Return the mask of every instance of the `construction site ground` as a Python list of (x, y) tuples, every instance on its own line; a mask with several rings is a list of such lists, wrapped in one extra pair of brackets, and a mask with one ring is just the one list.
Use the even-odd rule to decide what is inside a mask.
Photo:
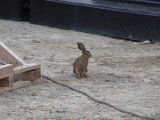
[[(160, 120), (160, 44), (158, 43), (154, 44), (138, 42), (120, 39), (115, 39), (110, 37), (91, 34), (70, 30), (66, 30), (31, 24), (27, 22), (18, 22), (14, 21), (0, 20), (0, 40), (10, 48), (19, 56), (28, 63), (41, 63), (42, 75), (52, 78), (54, 81), (50, 81), (42, 77), (40, 81), (28, 86), (8, 92), (6, 92), (0, 95), (0, 119), (3, 120)], [(81, 51), (77, 47), (76, 42), (83, 42), (88, 50), (92, 53), (92, 57), (89, 62), (88, 71), (88, 78), (80, 79), (76, 79), (72, 70), (72, 63), (77, 57), (81, 55)]]

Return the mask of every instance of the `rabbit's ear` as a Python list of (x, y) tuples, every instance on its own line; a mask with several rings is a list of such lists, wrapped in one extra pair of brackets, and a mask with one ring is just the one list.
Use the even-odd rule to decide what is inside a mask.
[(84, 43), (77, 42), (78, 48), (83, 52), (86, 50), (84, 45), (82, 44)]

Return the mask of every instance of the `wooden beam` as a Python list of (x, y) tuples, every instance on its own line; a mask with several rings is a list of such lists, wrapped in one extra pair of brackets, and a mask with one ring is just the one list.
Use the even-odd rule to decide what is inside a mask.
[(15, 67), (13, 71), (14, 75), (14, 81), (21, 80), (33, 81), (38, 79), (42, 77), (41, 76), (40, 64), (28, 64), (26, 65)]
[(18, 80), (25, 81), (33, 81), (38, 80), (41, 76), (40, 77), (40, 72), (36, 70), (33, 70), (25, 72), (18, 74), (14, 75), (14, 81), (20, 81)]
[(19, 57), (10, 49), (4, 44), (0, 41), (0, 57), (5, 63), (9, 64), (13, 64), (15, 66), (24, 65), (27, 63), (24, 61)]
[(14, 83), (13, 86), (14, 87), (6, 87), (4, 88), (0, 87), (0, 94), (4, 93), (5, 92), (11, 91), (12, 90), (16, 90), (16, 89), (24, 87), (32, 84), (32, 82), (30, 81), (18, 81)]
[(5, 65), (1, 65), (0, 68), (0, 79), (5, 77), (9, 75), (7, 74), (10, 74), (12, 71), (13, 73), (13, 65), (11, 64), (7, 64)]
[(33, 84), (45, 83), (49, 81), (42, 80), (44, 79), (40, 79), (34, 82), (28, 81), (17, 81), (13, 83), (13, 87), (6, 87), (4, 88), (0, 87), (0, 95), (5, 92), (11, 91), (22, 88), (26, 87)]
[(3, 65), (0, 65), (0, 87), (11, 87), (7, 89), (10, 90), (12, 86), (13, 87), (14, 87), (13, 84), (16, 80), (21, 81), (31, 81), (31, 82), (40, 78), (41, 76), (40, 64), (28, 64), (20, 58), (10, 49), (0, 41), (0, 56), (1, 60), (5, 62), (7, 64)]
[(17, 74), (29, 71), (31, 70), (40, 69), (40, 64), (36, 64), (32, 63), (33, 64), (28, 64), (16, 67), (13, 69), (14, 74)]
[(0, 87), (11, 87), (13, 84), (13, 65), (11, 64), (8, 64), (0, 66)]
[(13, 74), (7, 74), (9, 75), (5, 77), (0, 79), (0, 87), (12, 87), (13, 85)]

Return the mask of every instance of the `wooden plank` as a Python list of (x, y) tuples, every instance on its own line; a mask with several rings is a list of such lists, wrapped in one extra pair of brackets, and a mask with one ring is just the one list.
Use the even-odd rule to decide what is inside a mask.
[(12, 71), (13, 73), (13, 65), (11, 64), (8, 64), (0, 66), (0, 79), (5, 77), (8, 76)]
[(5, 92), (11, 91), (21, 88), (34, 84), (39, 84), (40, 83), (47, 82), (47, 81), (40, 79), (34, 82), (30, 81), (18, 81), (13, 83), (13, 87), (10, 87), (0, 88), (0, 94), (1, 94)]
[(36, 64), (32, 63), (33, 64), (28, 64), (16, 67), (13, 69), (14, 74), (17, 74), (29, 71), (31, 70), (40, 69), (40, 64)]
[[(1, 65), (0, 68), (0, 87), (12, 87), (15, 80), (18, 80), (25, 81), (23, 80), (32, 81), (39, 79), (41, 77), (40, 68), (40, 64), (28, 64), (20, 58), (10, 49), (4, 44), (0, 41), (0, 56), (1, 60), (8, 64), (4, 65)], [(5, 88), (8, 89), (12, 89), (10, 88)]]
[(10, 87), (0, 88), (0, 94), (1, 94), (5, 92), (6, 92), (20, 88), (31, 85), (33, 83), (30, 81), (18, 81), (14, 83), (13, 86), (14, 87)]
[(40, 79), (41, 77), (40, 71), (38, 69), (34, 69), (36, 70), (33, 70), (25, 72), (18, 74), (14, 75), (14, 81), (22, 80), (25, 81), (32, 81)]
[(14, 76), (14, 81), (20, 80), (24, 80), (33, 81), (38, 79), (42, 77), (41, 76), (40, 64), (26, 64), (28, 65), (19, 66), (14, 68), (13, 72)]
[(0, 87), (5, 87), (12, 86), (13, 84), (13, 82), (21, 80), (26, 81), (33, 81), (38, 79), (41, 78), (40, 64), (28, 64), (16, 67), (13, 68), (13, 65), (9, 64), (5, 65), (4, 65), (0, 67), (0, 74), (1, 72), (0, 76), (1, 80), (0, 78)]
[(9, 64), (13, 64), (15, 66), (24, 65), (27, 63), (24, 61), (19, 57), (10, 49), (4, 44), (0, 41), (0, 57), (5, 63)]
[(0, 79), (0, 87), (12, 87), (13, 85), (13, 73), (9, 74), (7, 74), (9, 75), (5, 77)]
[(13, 65), (11, 64), (8, 64), (0, 66), (0, 87), (11, 87), (13, 84)]

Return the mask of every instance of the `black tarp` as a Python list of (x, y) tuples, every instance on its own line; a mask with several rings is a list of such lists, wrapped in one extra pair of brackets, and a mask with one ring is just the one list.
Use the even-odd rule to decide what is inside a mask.
[(17, 20), (29, 20), (30, 16), (30, 0), (0, 0), (0, 18), (4, 19)]
[(15, 20), (19, 19), (19, 8), (18, 10), (19, 6), (18, 7), (19, 3), (18, 5), (19, 0), (0, 0), (0, 18), (7, 19), (14, 19)]
[(79, 31), (87, 32), (97, 34), (106, 35), (114, 37), (122, 38), (141, 41), (148, 40), (155, 42), (160, 40), (160, 8), (158, 7), (149, 7), (145, 5), (137, 4), (122, 3), (118, 3), (114, 1), (104, 0), (83, 0), (79, 1), (75, 0), (32, 0), (31, 5), (31, 22), (33, 23), (51, 26), (55, 27), (59, 27), (67, 29), (73, 29)]
[(115, 37), (141, 41), (148, 40), (155, 42), (160, 41), (160, 2), (157, 0), (0, 0), (0, 18), (6, 19), (19, 20), (27, 20), (32, 23), (51, 26), (54, 27), (58, 27), (66, 29), (70, 29), (97, 34), (110, 36)]

